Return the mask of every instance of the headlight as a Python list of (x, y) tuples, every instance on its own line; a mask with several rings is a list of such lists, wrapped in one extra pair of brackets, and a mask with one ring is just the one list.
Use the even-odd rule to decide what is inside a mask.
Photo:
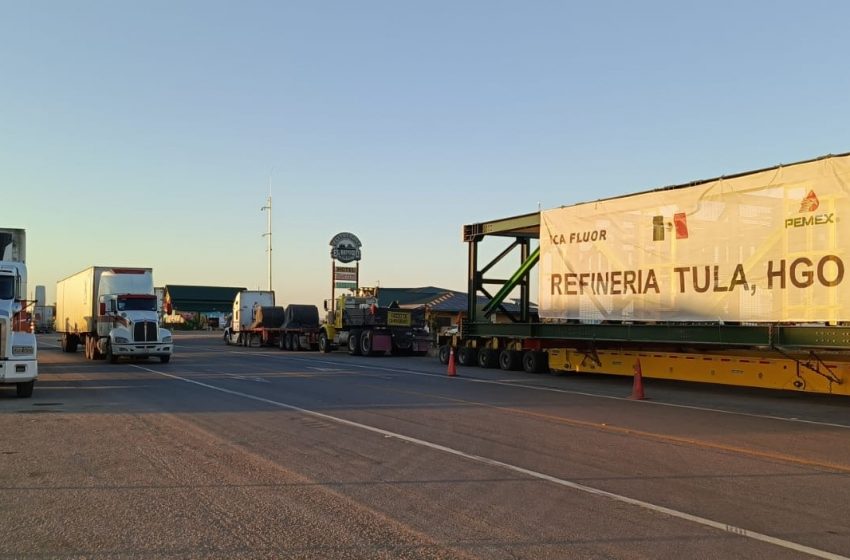
[(172, 343), (172, 336), (164, 336), (162, 342), (165, 343)]
[(126, 337), (115, 336), (115, 343), (120, 344), (126, 344), (130, 342)]
[(34, 347), (29, 345), (22, 345), (20, 346), (13, 346), (12, 350), (13, 354), (20, 355), (30, 355), (34, 354)]

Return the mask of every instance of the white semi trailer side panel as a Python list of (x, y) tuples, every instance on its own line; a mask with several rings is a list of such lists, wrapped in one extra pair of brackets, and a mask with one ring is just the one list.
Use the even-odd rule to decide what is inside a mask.
[(105, 267), (90, 267), (84, 270), (57, 282), (56, 303), (56, 330), (60, 333), (86, 333), (95, 331), (97, 314), (96, 305), (98, 283)]

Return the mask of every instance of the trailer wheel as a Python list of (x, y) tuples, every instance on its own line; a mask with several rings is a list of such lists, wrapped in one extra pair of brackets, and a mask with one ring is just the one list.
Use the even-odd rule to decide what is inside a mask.
[(513, 350), (503, 350), (499, 356), (499, 365), (502, 370), (511, 371), (521, 370), (523, 368), (521, 352)]
[(448, 365), (451, 354), (451, 349), (449, 345), (441, 345), (438, 352), (438, 357), (441, 364)]
[(35, 380), (30, 380), (32, 381), (26, 382), (16, 383), (16, 393), (17, 397), (22, 398), (29, 398), (32, 396), (34, 385)]
[(76, 338), (72, 335), (66, 333), (62, 335), (61, 343), (62, 351), (68, 353), (72, 353), (76, 352), (77, 348), (77, 342)]
[(477, 361), (479, 366), (483, 368), (493, 368), (498, 367), (498, 354), (496, 350), (488, 348), (483, 348), (479, 350), (478, 355)]
[(548, 368), (548, 353), (541, 351), (526, 351), (523, 356), (523, 368), (526, 373), (544, 373)]
[(365, 356), (369, 356), (372, 354), (373, 340), (373, 335), (372, 331), (368, 330), (362, 333), (360, 342), (361, 352)]
[(458, 351), (458, 361), (459, 365), (466, 366), (473, 366), (477, 365), (477, 349), (470, 347), (461, 347)]
[(359, 330), (352, 330), (349, 334), (348, 343), (349, 355), (361, 355), (361, 350), (360, 345), (361, 331)]
[(331, 346), (326, 332), (322, 331), (319, 336), (319, 350), (323, 353), (329, 353), (331, 350)]

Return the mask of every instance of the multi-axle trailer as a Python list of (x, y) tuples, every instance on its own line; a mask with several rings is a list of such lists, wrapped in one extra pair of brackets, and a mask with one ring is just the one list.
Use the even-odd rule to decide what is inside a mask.
[[(635, 194), (465, 226), (462, 235), (468, 246), (468, 313), (457, 334), (440, 346), (440, 360), (447, 364), (451, 349), (461, 365), (541, 372), (587, 372), (632, 376), (639, 367), (643, 377), (850, 395), (850, 294), (847, 264), (850, 259), (850, 153)], [(510, 255), (519, 256), (519, 267), (510, 275), (495, 276)], [(505, 248), (492, 259), (481, 259), (483, 242)], [(507, 296), (514, 296), (520, 311), (503, 305)], [(491, 319), (497, 311), (510, 321), (497, 323)], [(530, 298), (536, 282), (537, 305)], [(479, 305), (482, 294), (490, 303)]]

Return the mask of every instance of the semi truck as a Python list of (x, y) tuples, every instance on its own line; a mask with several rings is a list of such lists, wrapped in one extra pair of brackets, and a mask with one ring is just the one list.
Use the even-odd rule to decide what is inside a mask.
[(30, 330), (26, 318), (28, 303), (25, 298), (27, 278), (26, 257), (26, 234), (24, 229), (14, 228), (0, 228), (0, 385), (15, 385), (17, 397), (30, 398), (38, 375), (36, 336)]
[(171, 331), (160, 327), (151, 268), (92, 266), (57, 282), (55, 328), (60, 337), (61, 349), (65, 352), (75, 353), (79, 345), (83, 345), (85, 357), (91, 360), (105, 359), (113, 363), (122, 357), (144, 359), (154, 357), (167, 364), (170, 360), (174, 349)]
[(284, 318), (284, 309), (275, 305), (275, 295), (273, 291), (248, 290), (241, 290), (235, 296), (232, 309), (230, 324), (225, 327), (223, 336), (225, 344), (252, 347), (278, 345), (281, 334), (281, 328)]
[(326, 300), (324, 306), (327, 313), (327, 320), (321, 326), (319, 337), (319, 350), (326, 353), (338, 348), (347, 348), (350, 355), (373, 355), (383, 353), (425, 355), (430, 347), (430, 338), (426, 329), (424, 309), (404, 309), (397, 307), (379, 307), (374, 288), (360, 288), (353, 293), (341, 295), (334, 300)]
[[(850, 395), (850, 300), (847, 296), (850, 271), (850, 152), (648, 191), (463, 226), (463, 238), (468, 246), (468, 302), (466, 316), (457, 334), (440, 346), (438, 356), (444, 364), (453, 356), (461, 365), (541, 372), (600, 373), (820, 393)], [(502, 304), (511, 295), (520, 301), (519, 311), (512, 312)], [(495, 323), (492, 318), (497, 310), (511, 319), (509, 323)], [(476, 303), (482, 295), (489, 301), (482, 307)], [(506, 259), (519, 257), (513, 266)]]

